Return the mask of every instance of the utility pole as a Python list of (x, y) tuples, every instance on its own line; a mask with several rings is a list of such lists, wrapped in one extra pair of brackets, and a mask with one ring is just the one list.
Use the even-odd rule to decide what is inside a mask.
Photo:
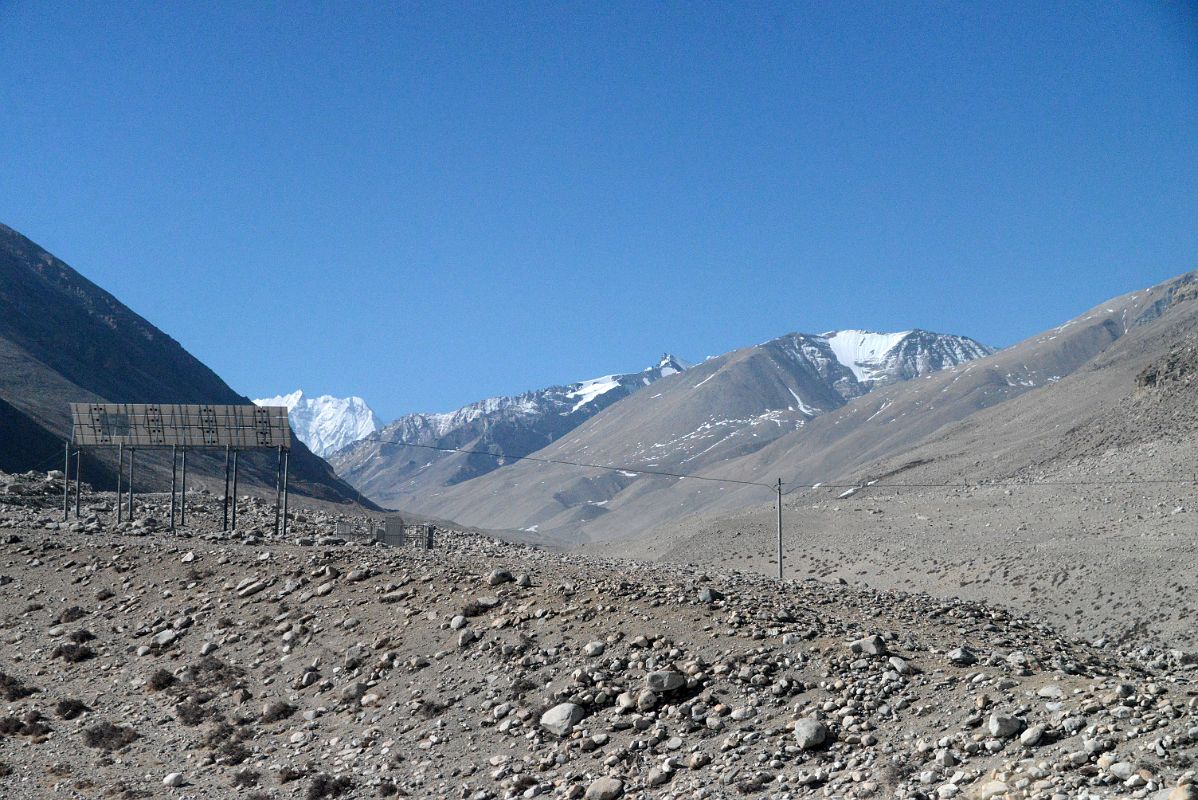
[(782, 481), (779, 477), (777, 484), (777, 544), (778, 566), (778, 578), (780, 582), (783, 580), (783, 532), (782, 509), (783, 496), (782, 491)]

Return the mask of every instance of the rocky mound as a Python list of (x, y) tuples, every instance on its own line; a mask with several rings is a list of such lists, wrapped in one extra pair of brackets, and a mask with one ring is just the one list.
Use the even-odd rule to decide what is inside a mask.
[[(54, 530), (54, 498), (47, 493), (41, 506), (0, 507), (0, 594), (4, 647), (0, 656), (0, 790), (5, 796), (356, 797), (562, 798), (1035, 797), (1127, 796), (1194, 800), (1192, 763), (1198, 748), (1194, 658), (1177, 652), (1120, 652), (1108, 644), (1072, 642), (1040, 624), (985, 605), (808, 581), (779, 583), (757, 576), (557, 554), (455, 531), (439, 531), (436, 550), (403, 549), (332, 538), (331, 514), (300, 511), (295, 538), (278, 542), (262, 532), (226, 535), (202, 526), (173, 536)], [(194, 519), (216, 519), (214, 498), (196, 498)], [(112, 504), (102, 495), (88, 497), (89, 509)], [(255, 527), (265, 510), (244, 517)]]

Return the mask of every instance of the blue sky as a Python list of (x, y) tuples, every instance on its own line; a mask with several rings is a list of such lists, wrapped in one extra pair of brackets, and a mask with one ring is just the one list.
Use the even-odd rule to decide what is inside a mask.
[(180, 341), (238, 390), (254, 396), (291, 390), (363, 395), (386, 419), (414, 410), (445, 410), (482, 397), (647, 366), (666, 349), (693, 360), (797, 330), (930, 328), (1006, 346), (1116, 295), (1198, 267), (1198, 14), (1193, 3), (743, 3), (371, 4), (27, 3), (0, 1), (0, 218), (67, 261)]

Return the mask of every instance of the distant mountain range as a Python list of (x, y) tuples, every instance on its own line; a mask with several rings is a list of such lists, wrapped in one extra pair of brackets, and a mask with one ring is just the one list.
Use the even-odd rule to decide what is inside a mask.
[(264, 406), (284, 406), (288, 409), (290, 422), (295, 435), (317, 455), (326, 457), (340, 449), (367, 436), (381, 427), (381, 421), (363, 399), (355, 396), (340, 398), (324, 395), (316, 397), (306, 397), (301, 389), (288, 394), (269, 398), (254, 399), (254, 403)]
[[(652, 367), (635, 373), (617, 374), (525, 392), (518, 395), (488, 398), (447, 413), (419, 413), (406, 415), (330, 457), (336, 469), (366, 494), (387, 498), (387, 502), (402, 508), (409, 493), (423, 493), (431, 487), (460, 484), (499, 468), (513, 456), (525, 456), (559, 439), (602, 410), (663, 378), (683, 372), (690, 365), (667, 353)], [(476, 455), (438, 451), (432, 448), (476, 450), (495, 455)]]
[[(0, 470), (11, 472), (62, 467), (62, 443), (70, 434), (69, 401), (241, 404), (251, 403), (166, 334), (60, 260), (12, 229), (0, 224)], [(358, 497), (356, 492), (301, 443), (296, 443), (291, 458), (292, 489), (336, 502)], [(150, 452), (139, 455), (138, 484), (157, 489), (169, 482), (169, 460)], [(98, 450), (85, 453), (84, 479), (99, 486), (114, 481), (115, 456)], [(274, 488), (275, 457), (246, 456), (242, 472), (247, 486), (256, 481)], [(189, 461), (197, 489), (205, 477), (223, 471), (223, 464), (198, 452)]]
[[(693, 367), (668, 354), (652, 369), (477, 402), (449, 414), (411, 414), (337, 453), (331, 459), (336, 471), (377, 502), (422, 513), (446, 508), (445, 497), (461, 497), (480, 502), (494, 495), (478, 480), (484, 476), (512, 474), (512, 457), (548, 450), (571, 453), (570, 460), (604, 464), (632, 464), (685, 471), (759, 449), (778, 436), (879, 387), (905, 381), (988, 355), (993, 350), (968, 337), (915, 330), (893, 333), (842, 330), (819, 335), (790, 334), (752, 348), (708, 360)], [(605, 512), (604, 505), (635, 477), (608, 472), (577, 485), (577, 470), (553, 495), (550, 506), (571, 519), (558, 521), (575, 528)], [(545, 522), (540, 512), (520, 520), (533, 528)], [(430, 448), (458, 448), (487, 454), (445, 453)], [(522, 465), (521, 473), (536, 467)]]
[[(780, 477), (790, 484), (872, 477), (909, 468), (907, 454), (934, 447), (945, 430), (963, 438), (978, 419), (1003, 418), (997, 408), (1028, 394), (1020, 409), (1054, 408), (1055, 421), (1025, 428), (1020, 418), (1004, 423), (1025, 447), (1040, 450), (1069, 430), (1071, 410), (1093, 405), (1118, 415), (1100, 395), (1061, 395), (1056, 386), (1079, 372), (1088, 376), (1112, 346), (1134, 331), (1136, 341), (1173, 342), (1179, 320), (1189, 320), (1197, 297), (1195, 272), (1154, 287), (1114, 298), (1057, 327), (996, 353), (966, 338), (915, 331), (895, 335), (837, 332), (821, 335), (792, 334), (706, 361), (621, 400), (534, 454), (539, 459), (625, 468), (600, 470), (533, 461), (513, 463), (467, 481), (451, 485), (408, 472), (406, 482), (376, 494), (385, 503), (396, 497), (414, 511), (482, 527), (519, 531), (567, 544), (651, 536), (655, 529), (694, 515), (714, 515), (769, 501), (764, 486), (699, 481), (649, 474), (653, 470), (770, 484)], [(957, 463), (985, 463), (991, 454), (974, 446), (957, 453)], [(870, 464), (886, 464), (880, 472), (860, 473)], [(1149, 364), (1126, 363), (1133, 375)], [(1163, 358), (1160, 347), (1144, 355)]]

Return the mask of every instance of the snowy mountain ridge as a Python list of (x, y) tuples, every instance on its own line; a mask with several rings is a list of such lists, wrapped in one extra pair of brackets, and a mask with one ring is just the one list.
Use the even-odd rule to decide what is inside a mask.
[(966, 336), (934, 333), (919, 329), (890, 333), (879, 333), (865, 330), (845, 329), (825, 333), (813, 338), (824, 340), (838, 362), (852, 372), (857, 382), (874, 386), (912, 378), (992, 354), (995, 350)]
[(262, 406), (285, 406), (295, 435), (317, 455), (324, 457), (377, 431), (381, 426), (381, 421), (363, 399), (355, 396), (339, 398), (328, 395), (308, 398), (301, 389), (288, 394), (254, 400), (255, 404)]
[[(442, 479), (451, 484), (467, 480), (502, 466), (505, 456), (523, 456), (546, 446), (612, 404), (661, 379), (686, 371), (690, 364), (667, 353), (655, 365), (635, 373), (606, 375), (578, 382), (528, 391), (515, 395), (486, 398), (446, 413), (414, 413), (403, 416), (336, 456), (332, 463), (337, 472), (394, 471), (397, 477), (424, 470), (436, 463), (448, 473)], [(418, 454), (402, 449), (404, 445), (482, 450), (499, 456), (472, 456), (423, 450)]]

